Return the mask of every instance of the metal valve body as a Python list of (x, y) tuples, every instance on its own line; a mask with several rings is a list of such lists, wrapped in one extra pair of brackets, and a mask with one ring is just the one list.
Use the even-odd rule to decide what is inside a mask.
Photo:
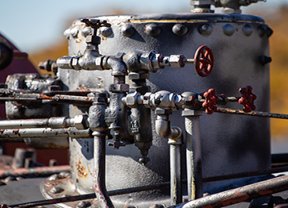
[[(191, 66), (186, 66), (182, 69), (174, 68), (166, 68), (150, 74), (147, 82), (153, 92), (164, 90), (181, 94), (186, 91), (202, 92), (211, 87), (220, 92), (230, 95), (236, 94), (239, 86), (251, 85), (257, 95), (256, 106), (260, 111), (269, 111), (269, 70), (269, 66), (260, 62), (262, 56), (269, 56), (269, 45), (268, 41), (270, 34), (269, 28), (261, 18), (249, 15), (233, 14), (229, 15), (219, 14), (172, 14), (174, 15), (129, 16), (106, 16), (90, 18), (90, 21), (105, 20), (112, 26), (101, 26), (97, 32), (100, 38), (99, 51), (101, 55), (114, 55), (139, 51), (146, 52), (155, 51), (166, 56), (173, 54), (181, 54), (187, 57), (193, 57), (194, 53), (199, 46), (205, 44), (214, 52), (215, 64), (213, 71), (207, 78), (199, 77)], [(267, 170), (270, 166), (270, 151), (269, 120), (232, 116), (219, 115), (201, 116), (200, 122), (202, 147), (203, 177), (206, 178), (215, 176)], [(134, 127), (141, 137), (153, 140), (148, 156), (151, 160), (145, 165), (139, 163), (137, 159), (141, 156), (137, 147), (133, 145), (127, 145), (118, 149), (107, 147), (106, 166), (107, 175), (106, 180), (108, 190), (154, 184), (169, 180), (169, 152), (167, 140), (156, 135), (154, 127), (155, 116), (152, 110), (151, 119), (149, 115), (144, 118), (146, 122), (136, 123)], [(72, 169), (72, 180), (77, 189), (81, 193), (91, 192), (93, 184), (93, 139), (75, 139), (71, 138), (69, 146), (70, 150), (70, 161)], [(68, 90), (75, 90), (82, 87), (108, 90), (113, 81), (110, 71), (78, 71), (61, 68), (57, 70), (59, 76)], [(78, 56), (83, 54), (87, 46), (87, 38), (92, 33), (91, 28), (81, 21), (77, 20), (64, 32), (69, 42), (69, 56)], [(164, 203), (169, 194), (164, 191), (155, 191), (155, 193), (148, 192), (112, 197), (114, 205), (119, 207), (126, 203), (135, 205), (146, 208), (151, 201)], [(88, 112), (88, 108), (80, 108), (70, 105), (64, 111), (66, 116), (71, 117)], [(184, 122), (180, 112), (173, 112), (171, 119), (171, 124), (184, 130)], [(131, 80), (139, 80), (139, 74), (135, 74), (126, 83), (133, 85)], [(143, 116), (146, 112), (138, 114), (134, 112), (136, 117)], [(139, 148), (146, 148), (144, 141)], [(98, 45), (92, 39), (92, 44)]]

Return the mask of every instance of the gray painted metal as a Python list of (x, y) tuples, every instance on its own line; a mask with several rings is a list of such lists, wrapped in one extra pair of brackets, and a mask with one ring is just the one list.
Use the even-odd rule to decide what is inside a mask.
[[(261, 18), (248, 15), (190, 14), (182, 15), (132, 16), (108, 16), (91, 18), (105, 20), (111, 24), (112, 33), (104, 35), (99, 34), (102, 39), (98, 49), (101, 55), (115, 55), (119, 53), (126, 53), (137, 50), (148, 52), (153, 50), (165, 55), (176, 54), (182, 54), (188, 57), (192, 57), (197, 47), (204, 44), (213, 50), (215, 58), (215, 69), (209, 77), (205, 78), (198, 77), (191, 66), (180, 70), (169, 68), (150, 75), (148, 83), (153, 92), (160, 90), (166, 90), (180, 94), (183, 92), (192, 90), (198, 92), (204, 91), (211, 87), (222, 93), (229, 95), (236, 95), (239, 87), (251, 85), (257, 95), (256, 106), (260, 111), (269, 111), (269, 69), (269, 65), (262, 65), (258, 59), (261, 55), (269, 56), (269, 49), (267, 27)], [(269, 120), (258, 120), (251, 118), (214, 114), (210, 116), (202, 116), (200, 120), (201, 136), (203, 147), (202, 157), (203, 177), (268, 170), (270, 166), (270, 155)], [(108, 148), (107, 165), (107, 190), (153, 184), (169, 180), (169, 148), (167, 142), (156, 135), (154, 128), (154, 117), (152, 113), (152, 125), (148, 124), (144, 127), (146, 131), (153, 131), (153, 143), (148, 155), (151, 161), (145, 166), (137, 162), (140, 154), (136, 147), (132, 145), (122, 147), (118, 150)], [(80, 192), (90, 192), (93, 185), (93, 139), (70, 140), (70, 150), (73, 181)], [(81, 87), (107, 89), (112, 82), (111, 71), (75, 71), (64, 69), (59, 69), (59, 76), (68, 90), (75, 90)], [(83, 54), (86, 47), (85, 38), (90, 29), (84, 24), (78, 20), (64, 33), (69, 40), (69, 56)], [(151, 201), (160, 201), (168, 195), (164, 192), (150, 193), (145, 192), (117, 198), (113, 198), (115, 204), (122, 204), (128, 201), (141, 207), (145, 207), (144, 201), (151, 205)], [(66, 110), (67, 116), (73, 116), (88, 112), (88, 108), (69, 106)], [(171, 117), (171, 124), (184, 129), (184, 123), (180, 112), (175, 112)], [(175, 24), (182, 24), (187, 28), (187, 32), (184, 36), (175, 34), (172, 29)], [(122, 31), (126, 28), (133, 28), (133, 34), (128, 35)], [(252, 29), (252, 33), (242, 32), (248, 26)], [(144, 28), (153, 23), (149, 30)]]

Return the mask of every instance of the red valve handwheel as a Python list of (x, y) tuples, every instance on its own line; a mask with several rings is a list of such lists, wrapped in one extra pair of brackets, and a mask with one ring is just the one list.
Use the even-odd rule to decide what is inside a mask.
[(209, 75), (212, 72), (214, 64), (214, 57), (211, 49), (204, 45), (201, 45), (196, 51), (194, 57), (194, 63), (196, 71), (201, 77), (205, 77)]
[(205, 99), (206, 100), (202, 103), (202, 107), (206, 110), (204, 111), (208, 114), (212, 114), (215, 111), (217, 110), (217, 102), (218, 98), (217, 98), (215, 89), (211, 88), (207, 91), (203, 94), (203, 95)]
[(256, 99), (257, 98), (256, 95), (252, 93), (252, 89), (254, 89), (250, 86), (245, 87), (247, 88), (240, 88), (239, 90), (242, 96), (238, 101), (239, 104), (243, 105), (243, 111), (246, 112), (250, 112), (256, 109), (254, 102)]

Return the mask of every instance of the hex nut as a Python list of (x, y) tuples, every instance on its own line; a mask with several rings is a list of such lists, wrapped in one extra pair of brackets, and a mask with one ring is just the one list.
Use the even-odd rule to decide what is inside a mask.
[(184, 67), (185, 66), (185, 62), (186, 58), (182, 55), (171, 55), (169, 58), (169, 62), (171, 67), (178, 68)]

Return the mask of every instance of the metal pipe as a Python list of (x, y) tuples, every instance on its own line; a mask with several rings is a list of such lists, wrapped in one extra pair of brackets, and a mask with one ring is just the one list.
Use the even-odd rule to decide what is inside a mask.
[(49, 137), (57, 138), (59, 137), (63, 138), (67, 137), (80, 138), (91, 138), (91, 129), (79, 130), (74, 127), (70, 127), (72, 128), (54, 129), (50, 128), (46, 128), (16, 129), (0, 129), (0, 141), (9, 139), (26, 138), (44, 138), (42, 139)]
[(56, 166), (54, 167), (42, 167), (28, 168), (30, 169), (25, 168), (21, 168), (10, 170), (0, 170), (0, 179), (2, 179), (10, 176), (19, 177), (40, 177), (49, 176), (49, 175), (58, 173), (63, 172), (70, 171), (70, 166)]
[(106, 154), (106, 141), (105, 143), (106, 134), (101, 132), (97, 132), (95, 131), (93, 132), (94, 140), (94, 158), (95, 178), (95, 193), (98, 201), (101, 208), (114, 208), (114, 206), (107, 192), (106, 187), (106, 181), (105, 183), (106, 173), (105, 169), (106, 167), (106, 158), (105, 160)]
[[(29, 119), (9, 120), (1, 120), (0, 123), (0, 129), (11, 129), (36, 128), (44, 128), (42, 127), (58, 128), (77, 127), (83, 129), (84, 127), (83, 125), (85, 121), (84, 120), (84, 116), (80, 115), (82, 116), (77, 116), (73, 118), (59, 117), (54, 117), (39, 119)], [(84, 126), (87, 128), (88, 126), (89, 125)]]
[(169, 139), (168, 144), (169, 142), (170, 148), (170, 191), (171, 205), (175, 205), (181, 203), (182, 203), (182, 196), (183, 198), (182, 191), (182, 183), (181, 178), (182, 174), (181, 161), (181, 153), (182, 137), (182, 133), (181, 133), (178, 139)]
[(242, 110), (226, 108), (222, 108), (218, 107), (217, 108), (216, 112), (221, 113), (231, 114), (240, 115), (250, 116), (261, 117), (271, 118), (282, 119), (288, 119), (288, 114), (281, 114), (275, 113), (263, 112), (257, 111), (245, 112)]
[(202, 208), (221, 207), (236, 204), (241, 202), (248, 201), (255, 198), (263, 196), (268, 196), (272, 194), (284, 191), (288, 189), (288, 176), (282, 176), (275, 178), (260, 182), (234, 189), (222, 192), (201, 198), (187, 203), (183, 205), (177, 206), (177, 208)]
[(186, 149), (187, 171), (188, 198), (190, 200), (194, 200), (198, 198), (202, 197), (203, 193), (202, 188), (202, 164), (201, 153), (200, 126), (200, 114), (194, 110), (186, 109), (182, 112), (182, 116), (185, 117), (185, 127)]

